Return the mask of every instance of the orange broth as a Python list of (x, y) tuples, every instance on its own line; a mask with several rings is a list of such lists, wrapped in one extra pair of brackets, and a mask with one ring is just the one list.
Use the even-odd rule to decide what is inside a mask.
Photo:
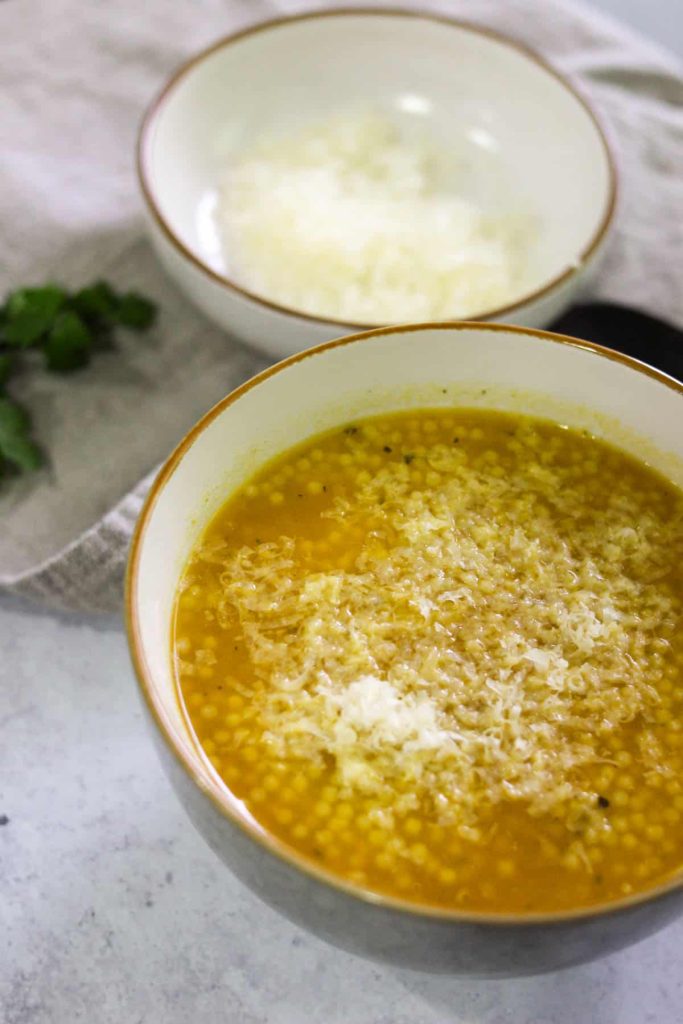
[(388, 415), (347, 425), (301, 444), (266, 465), (221, 508), (191, 556), (178, 591), (172, 653), (180, 692), (195, 733), (218, 774), (263, 827), (308, 858), (367, 889), (443, 908), (504, 912), (552, 911), (589, 906), (647, 888), (680, 870), (683, 857), (683, 636), (680, 629), (683, 573), (683, 494), (645, 465), (588, 434), (517, 414), (441, 409)]

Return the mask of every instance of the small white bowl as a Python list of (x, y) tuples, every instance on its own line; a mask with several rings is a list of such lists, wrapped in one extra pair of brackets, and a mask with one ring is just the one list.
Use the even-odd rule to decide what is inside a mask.
[(345, 338), (294, 356), (247, 382), (213, 408), (189, 433), (162, 468), (139, 519), (130, 554), (126, 600), (131, 653), (158, 748), (179, 797), (195, 826), (232, 871), (263, 899), (307, 929), (355, 953), (413, 968), (476, 975), (516, 975), (552, 970), (605, 955), (648, 935), (683, 912), (683, 874), (647, 891), (581, 910), (529, 915), (441, 911), (368, 891), (334, 874), (259, 827), (210, 765), (180, 704), (170, 653), (175, 594), (190, 552), (219, 507), (261, 464), (308, 437), (364, 416), (427, 407), (479, 407), (531, 413), (591, 431), (648, 462), (679, 486), (683, 486), (683, 385), (633, 359), (591, 344), (528, 329), (493, 324), (441, 323), (387, 328)]
[(501, 180), (494, 170), (499, 164), (510, 187), (539, 217), (531, 290), (503, 308), (483, 309), (469, 319), (502, 320), (534, 327), (547, 325), (569, 305), (588, 271), (597, 265), (613, 217), (617, 190), (615, 168), (605, 136), (591, 108), (566, 80), (526, 48), (484, 28), (421, 12), (349, 9), (314, 12), (260, 24), (218, 42), (180, 68), (148, 110), (141, 129), (138, 150), (139, 178), (146, 203), (151, 239), (166, 269), (189, 298), (222, 328), (275, 356), (287, 355), (350, 330), (376, 326), (322, 319), (273, 302), (243, 287), (221, 244), (214, 221), (219, 185), (234, 156), (264, 134), (293, 132), (306, 124), (355, 107), (372, 105), (388, 115), (408, 137), (426, 125), (430, 135), (459, 152), (482, 202), (494, 200)]

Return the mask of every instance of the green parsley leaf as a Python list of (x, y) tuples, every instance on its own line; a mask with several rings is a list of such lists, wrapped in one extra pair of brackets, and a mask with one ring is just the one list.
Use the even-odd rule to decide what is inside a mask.
[(117, 319), (119, 300), (111, 286), (103, 281), (99, 281), (77, 292), (70, 301), (70, 305), (81, 317), (86, 323), (97, 327), (113, 325)]
[(0, 390), (2, 389), (10, 376), (13, 368), (12, 359), (9, 353), (0, 353)]
[(39, 467), (43, 460), (40, 451), (30, 437), (30, 419), (25, 410), (6, 398), (0, 398), (0, 453), (3, 458), (24, 470), (33, 470)]
[(47, 285), (43, 287), (20, 289), (10, 294), (5, 304), (2, 330), (4, 341), (13, 347), (26, 348), (36, 343), (47, 333), (54, 321), (55, 317), (67, 301), (67, 294), (63, 289), (55, 285)]
[(60, 314), (51, 329), (44, 346), (46, 365), (49, 370), (62, 373), (71, 372), (87, 365), (90, 360), (94, 339), (91, 331), (75, 312), (67, 311)]
[(152, 326), (156, 318), (157, 310), (155, 304), (151, 302), (136, 292), (129, 292), (120, 297), (116, 317), (118, 323), (123, 326), (135, 330), (145, 330)]
[(0, 309), (0, 477), (7, 463), (24, 470), (35, 469), (42, 461), (41, 453), (30, 437), (30, 425), (27, 413), (3, 394), (6, 383), (14, 369), (15, 361), (21, 364), (21, 350), (39, 345), (43, 350), (47, 369), (53, 372), (66, 373), (82, 368), (89, 363), (94, 350), (113, 347), (115, 329), (120, 326), (141, 332), (150, 327), (156, 319), (156, 305), (134, 291), (119, 296), (107, 282), (100, 280), (71, 294), (56, 284), (18, 289), (9, 295)]

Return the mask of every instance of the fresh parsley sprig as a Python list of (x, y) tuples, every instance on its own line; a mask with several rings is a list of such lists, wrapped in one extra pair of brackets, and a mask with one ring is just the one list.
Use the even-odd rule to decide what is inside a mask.
[(87, 366), (96, 350), (112, 346), (115, 329), (122, 328), (142, 332), (151, 327), (156, 318), (157, 310), (154, 304), (136, 292), (118, 294), (107, 282), (98, 281), (78, 291), (70, 292), (56, 284), (18, 289), (9, 295), (0, 309), (0, 477), (7, 469), (25, 471), (37, 468), (44, 461), (41, 452), (31, 438), (30, 414), (7, 394), (6, 387), (11, 375), (21, 364), (25, 352), (30, 349), (41, 350), (47, 370), (56, 373), (69, 373)]

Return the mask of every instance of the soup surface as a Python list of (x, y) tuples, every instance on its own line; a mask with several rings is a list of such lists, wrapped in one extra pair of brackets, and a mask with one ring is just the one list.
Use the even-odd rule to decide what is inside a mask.
[(368, 889), (446, 908), (508, 912), (549, 911), (590, 905), (643, 889), (680, 869), (683, 855), (683, 494), (646, 466), (587, 434), (518, 415), (470, 410), (428, 410), (365, 420), (312, 439), (265, 466), (217, 515), (190, 559), (177, 596), (173, 651), (178, 682), (193, 729), (219, 775), (262, 827), (319, 864)]

